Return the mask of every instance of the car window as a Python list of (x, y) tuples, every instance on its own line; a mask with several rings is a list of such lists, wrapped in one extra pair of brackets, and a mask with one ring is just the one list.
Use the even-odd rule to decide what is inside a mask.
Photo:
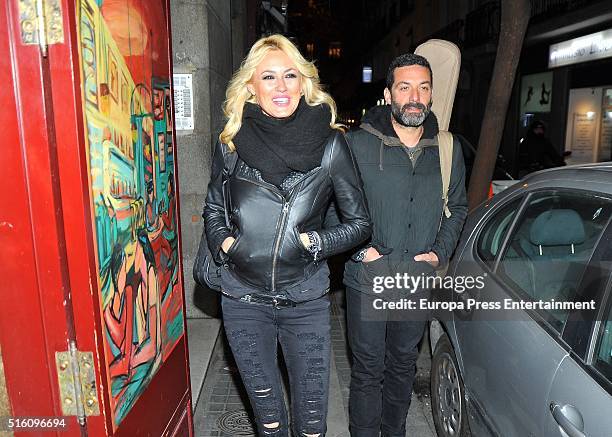
[[(588, 261), (610, 217), (612, 206), (612, 202), (608, 199), (587, 193), (565, 192), (539, 192), (531, 196), (510, 238), (499, 264), (499, 276), (518, 292), (521, 299), (563, 302), (573, 300)], [(545, 319), (558, 331), (562, 330), (568, 311), (564, 309), (541, 310)]]
[(602, 321), (602, 327), (594, 360), (594, 365), (606, 378), (606, 379), (612, 383), (612, 316), (611, 312), (612, 306), (611, 304), (608, 309), (607, 318)]
[(522, 197), (510, 202), (493, 215), (483, 228), (478, 241), (477, 248), (478, 254), (483, 261), (492, 266), (502, 247), (504, 239), (516, 213), (522, 201)]

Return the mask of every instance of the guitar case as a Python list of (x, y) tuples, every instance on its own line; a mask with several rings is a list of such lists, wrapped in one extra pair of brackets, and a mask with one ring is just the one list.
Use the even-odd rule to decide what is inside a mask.
[(457, 86), (461, 63), (461, 54), (458, 47), (454, 44), (448, 41), (437, 39), (432, 39), (423, 43), (416, 48), (415, 53), (426, 58), (431, 66), (433, 74), (433, 82), (432, 109), (438, 120), (439, 129), (444, 131), (448, 130), (454, 102)]

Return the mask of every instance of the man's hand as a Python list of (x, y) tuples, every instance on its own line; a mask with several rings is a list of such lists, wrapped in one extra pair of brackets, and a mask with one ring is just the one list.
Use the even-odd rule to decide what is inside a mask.
[(415, 256), (414, 259), (416, 261), (425, 261), (429, 263), (434, 267), (437, 267), (439, 263), (439, 260), (437, 256), (434, 252), (430, 251), (429, 253), (421, 254)]
[(382, 257), (382, 255), (373, 247), (369, 247), (364, 258), (361, 262), (366, 262), (365, 263), (374, 261)]
[(235, 240), (235, 238), (230, 236), (231, 237), (227, 237), (223, 242), (221, 246), (221, 248), (223, 251), (223, 252), (227, 254), (228, 251), (233, 244)]

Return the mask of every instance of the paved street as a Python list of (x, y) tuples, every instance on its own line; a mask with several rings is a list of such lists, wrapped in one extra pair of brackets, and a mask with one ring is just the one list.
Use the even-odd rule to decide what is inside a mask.
[[(214, 348), (208, 369), (195, 410), (195, 429), (197, 437), (230, 436), (251, 436), (255, 435), (249, 415), (248, 402), (222, 331)], [(328, 437), (349, 436), (347, 422), (350, 367), (345, 330), (345, 319), (343, 305), (344, 298), (342, 292), (333, 292), (332, 297), (332, 366), (330, 382), (330, 397), (328, 419)], [(426, 341), (424, 341), (419, 360), (413, 398), (408, 420), (407, 436), (432, 437), (436, 435), (431, 416), (429, 385), (430, 352)]]

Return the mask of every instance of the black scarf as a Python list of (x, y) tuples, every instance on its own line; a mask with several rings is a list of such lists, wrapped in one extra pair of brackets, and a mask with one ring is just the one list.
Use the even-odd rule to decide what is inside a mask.
[(266, 115), (259, 106), (251, 103), (245, 103), (241, 127), (233, 140), (239, 156), (248, 166), (258, 169), (261, 173), (264, 180), (278, 186), (288, 174), (294, 171), (305, 173), (320, 165), (323, 157), (326, 141), (332, 130), (330, 126), (331, 113), (328, 105), (309, 106), (302, 97), (295, 111), (291, 116), (284, 118), (276, 118)]

